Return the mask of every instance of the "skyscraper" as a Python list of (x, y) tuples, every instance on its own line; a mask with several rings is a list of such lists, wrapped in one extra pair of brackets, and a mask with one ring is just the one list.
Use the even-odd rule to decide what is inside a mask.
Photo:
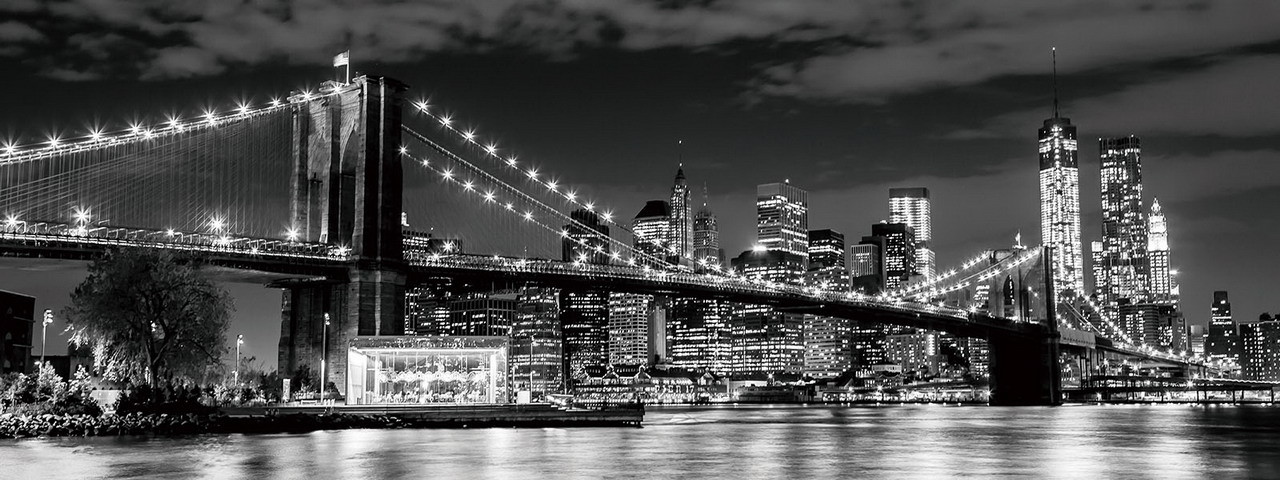
[(613, 365), (647, 365), (649, 348), (649, 327), (651, 311), (654, 307), (654, 296), (614, 292), (609, 295), (608, 339), (609, 363)]
[(1148, 226), (1147, 251), (1149, 271), (1149, 294), (1153, 302), (1165, 304), (1177, 304), (1177, 286), (1173, 280), (1170, 262), (1170, 250), (1168, 240), (1167, 223), (1158, 199), (1154, 199), (1148, 219)]
[(693, 219), (693, 254), (695, 263), (700, 264), (704, 262), (708, 265), (723, 265), (725, 260), (723, 251), (720, 247), (717, 218), (709, 207), (706, 193), (704, 188), (704, 200)]
[(597, 213), (584, 209), (576, 209), (569, 213), (571, 218), (575, 223), (570, 223), (563, 228), (568, 234), (562, 241), (562, 260), (567, 262), (582, 261), (595, 264), (607, 264), (610, 257), (610, 252), (608, 240), (609, 232), (608, 226), (602, 223)]
[(1095, 289), (1100, 301), (1107, 306), (1115, 307), (1120, 299), (1128, 299), (1133, 304), (1146, 303), (1148, 281), (1147, 242), (1147, 221), (1143, 209), (1142, 190), (1141, 149), (1139, 137), (1131, 136), (1127, 137), (1099, 139), (1102, 217), (1102, 251), (1094, 256), (1103, 263), (1093, 269), (1102, 276), (1095, 278)]
[(633, 245), (637, 250), (662, 259), (667, 259), (674, 254), (670, 243), (671, 235), (671, 212), (669, 204), (665, 201), (659, 200), (650, 200), (635, 216), (632, 223)]
[(1215, 291), (1213, 303), (1211, 307), (1211, 319), (1206, 340), (1206, 353), (1211, 359), (1220, 360), (1230, 360), (1239, 363), (1239, 339), (1236, 324), (1232, 316), (1230, 304), (1227, 291)]
[(564, 370), (569, 380), (576, 380), (589, 376), (600, 376), (606, 372), (609, 364), (608, 347), (609, 303), (609, 293), (599, 290), (563, 290), (560, 295), (561, 320), (564, 342)]
[(839, 291), (849, 291), (849, 278), (845, 253), (845, 236), (839, 232), (828, 229), (809, 231), (809, 267), (806, 276), (806, 284)]
[[(915, 270), (915, 250), (914, 232), (911, 227), (903, 223), (881, 223), (872, 225), (872, 239), (864, 238), (864, 242), (879, 243), (883, 245), (882, 255), (884, 283), (884, 288), (891, 290), (901, 288)], [(874, 241), (876, 237), (884, 239), (880, 242)]]
[(849, 250), (851, 285), (851, 289), (866, 294), (878, 293), (883, 287), (882, 263), (881, 254), (883, 246), (883, 240), (872, 237), (866, 237), (857, 245), (852, 246)]
[(543, 287), (522, 288), (517, 299), (515, 318), (511, 325), (511, 341), (508, 355), (513, 387), (518, 390), (526, 389), (544, 394), (561, 392), (563, 384), (562, 366), (563, 350), (562, 335), (558, 304), (559, 292), (555, 289)]
[(672, 301), (667, 331), (671, 361), (674, 365), (689, 369), (708, 371), (718, 374), (728, 373), (731, 359), (731, 333), (729, 324), (732, 308), (730, 303), (720, 300), (677, 298)]
[(1068, 289), (1078, 294), (1083, 294), (1083, 264), (1080, 223), (1080, 209), (1076, 127), (1071, 124), (1070, 119), (1059, 116), (1056, 86), (1056, 54), (1055, 50), (1054, 101), (1053, 117), (1045, 120), (1039, 131), (1039, 178), (1041, 213), (1041, 242), (1052, 249), (1053, 285), (1055, 297), (1062, 302), (1069, 298), (1065, 293)]
[(772, 374), (799, 374), (803, 371), (804, 361), (803, 314), (782, 312), (768, 306), (735, 304), (731, 324), (732, 336), (731, 359), (731, 375), (736, 377), (751, 376), (759, 377)]
[(800, 256), (805, 261), (799, 273), (802, 274), (807, 269), (808, 241), (807, 192), (786, 182), (780, 183), (762, 184), (757, 187), (757, 242), (768, 250), (777, 250)]
[(682, 259), (693, 255), (693, 223), (690, 191), (681, 165), (678, 169), (675, 177), (670, 200), (670, 214), (669, 245), (675, 249), (674, 255)]
[(1242, 374), (1245, 379), (1259, 381), (1280, 382), (1280, 319), (1273, 320), (1263, 320), (1256, 323), (1248, 323), (1240, 325), (1240, 333), (1243, 349)]
[(915, 272), (928, 278), (932, 278), (936, 272), (934, 253), (932, 249), (931, 234), (931, 207), (929, 190), (924, 187), (914, 187), (910, 188), (890, 188), (890, 194), (889, 223), (904, 223), (911, 227), (915, 233), (915, 250), (916, 268)]

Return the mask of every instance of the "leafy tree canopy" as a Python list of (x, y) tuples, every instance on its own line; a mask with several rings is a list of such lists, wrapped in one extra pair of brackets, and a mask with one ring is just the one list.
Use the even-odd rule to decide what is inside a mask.
[(97, 367), (107, 379), (126, 380), (154, 385), (178, 380), (196, 380), (210, 366), (220, 361), (232, 307), (230, 296), (218, 286), (203, 276), (191, 262), (183, 262), (167, 251), (129, 249), (110, 252), (90, 266), (87, 278), (72, 293), (71, 304), (66, 311), (73, 343), (88, 346), (93, 353)]

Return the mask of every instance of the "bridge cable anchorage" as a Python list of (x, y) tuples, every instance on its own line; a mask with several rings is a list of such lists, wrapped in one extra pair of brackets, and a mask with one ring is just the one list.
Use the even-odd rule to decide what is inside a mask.
[[(479, 149), (484, 157), (495, 161), (500, 166), (505, 167), (519, 176), (525, 177), (526, 181), (538, 185), (539, 189), (546, 188), (548, 192), (555, 192), (557, 197), (568, 206), (571, 205), (595, 213), (598, 208), (596, 202), (578, 198), (577, 194), (570, 187), (560, 185), (553, 177), (545, 176), (546, 180), (539, 179), (540, 172), (538, 166), (531, 166), (526, 170), (521, 170), (516, 155), (509, 155), (504, 158), (498, 154), (499, 148), (496, 143), (482, 143), (474, 130), (463, 130), (456, 127), (451, 116), (434, 113), (426, 101), (421, 101), (413, 103), (417, 112), (436, 121), (443, 130), (453, 134), (457, 140), (467, 147)], [(628, 233), (635, 234), (629, 226), (614, 220), (614, 216), (610, 210), (604, 210), (599, 217), (607, 224)], [(655, 246), (662, 247), (661, 242), (657, 240), (650, 240)], [(689, 260), (695, 260), (690, 252), (683, 257)]]
[[(402, 129), (416, 140), (462, 167), (481, 177), (512, 195), (518, 200), (531, 205), (577, 228), (580, 233), (584, 233), (618, 248), (605, 253), (617, 259), (613, 253), (620, 251), (629, 253), (633, 259), (639, 258), (647, 264), (670, 270), (680, 270), (679, 266), (671, 264), (664, 259), (639, 250), (609, 236), (601, 234), (583, 224), (579, 221), (542, 202), (536, 198), (509, 184), (464, 159), (447, 148), (431, 140), (408, 127)], [(403, 154), (423, 167), (430, 169), (449, 180), (457, 181), (450, 172), (431, 167), (428, 161), (413, 156), (405, 149)], [(567, 232), (562, 229), (545, 227), (567, 239)], [(575, 242), (581, 246), (591, 247), (586, 239), (579, 239)], [(491, 195), (483, 195), (486, 202), (495, 202)], [(531, 220), (530, 215), (525, 215), (525, 220)], [(479, 190), (475, 190), (475, 194), (480, 194)], [(511, 208), (507, 210), (514, 212)]]

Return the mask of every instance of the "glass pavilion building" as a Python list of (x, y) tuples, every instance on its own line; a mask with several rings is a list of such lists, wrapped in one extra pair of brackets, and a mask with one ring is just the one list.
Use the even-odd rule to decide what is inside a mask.
[(508, 338), (492, 336), (363, 336), (354, 338), (348, 350), (347, 404), (481, 404), (504, 403), (509, 402)]

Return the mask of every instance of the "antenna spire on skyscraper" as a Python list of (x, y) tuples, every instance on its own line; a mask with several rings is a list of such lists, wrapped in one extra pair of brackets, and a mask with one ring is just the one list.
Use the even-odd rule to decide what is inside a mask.
[(1059, 118), (1059, 108), (1058, 91), (1056, 77), (1056, 47), (1051, 47), (1053, 90), (1053, 118)]

